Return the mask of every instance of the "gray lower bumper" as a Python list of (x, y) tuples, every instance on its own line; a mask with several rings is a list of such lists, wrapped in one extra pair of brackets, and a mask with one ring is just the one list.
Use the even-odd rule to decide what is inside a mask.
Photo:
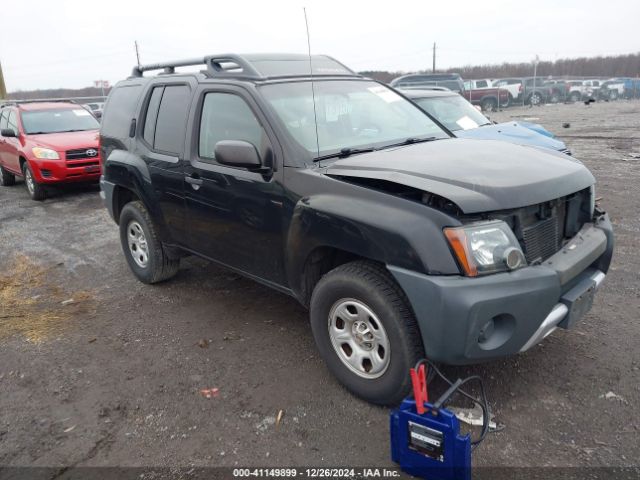
[(427, 355), (433, 360), (451, 364), (473, 363), (517, 353), (531, 348), (558, 327), (569, 328), (591, 307), (594, 292), (600, 285), (608, 269), (613, 249), (613, 237), (608, 217), (604, 213), (596, 222), (578, 235), (560, 252), (542, 265), (527, 267), (516, 271), (473, 278), (458, 276), (431, 276), (391, 266), (387, 266), (408, 297), (418, 321)]

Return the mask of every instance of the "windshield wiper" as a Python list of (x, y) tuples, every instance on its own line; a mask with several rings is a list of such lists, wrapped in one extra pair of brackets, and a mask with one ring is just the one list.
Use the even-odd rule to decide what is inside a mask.
[(371, 152), (375, 151), (375, 149), (371, 147), (363, 148), (354, 148), (346, 147), (337, 152), (317, 157), (312, 160), (316, 162), (327, 159), (336, 158), (345, 158), (351, 155), (355, 154)]
[(441, 139), (438, 137), (430, 137), (422, 138), (410, 137), (401, 142), (390, 144), (379, 148), (382, 149), (390, 148), (400, 146), (409, 145), (417, 143), (421, 143), (433, 141)]

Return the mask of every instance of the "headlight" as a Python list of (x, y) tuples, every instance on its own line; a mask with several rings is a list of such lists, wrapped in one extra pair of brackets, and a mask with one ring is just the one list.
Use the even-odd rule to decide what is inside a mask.
[(506, 223), (499, 221), (480, 222), (454, 228), (445, 228), (444, 233), (466, 276), (474, 276), (516, 269), (526, 265), (525, 257), (515, 236)]
[(34, 156), (39, 159), (60, 159), (59, 154), (55, 151), (50, 149), (38, 147), (34, 147), (32, 150)]

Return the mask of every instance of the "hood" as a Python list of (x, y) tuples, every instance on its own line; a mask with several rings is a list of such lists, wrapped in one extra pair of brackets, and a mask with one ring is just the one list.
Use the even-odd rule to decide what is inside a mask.
[[(515, 122), (510, 122), (492, 125), (488, 125), (468, 130), (460, 130), (453, 133), (460, 138), (470, 138), (484, 140), (499, 140), (506, 141), (522, 145), (530, 145), (548, 148), (554, 150), (563, 150), (567, 146), (562, 142), (549, 136), (550, 132), (546, 135), (531, 127)], [(533, 126), (536, 124), (529, 124)]]
[(39, 146), (49, 148), (60, 152), (68, 150), (86, 148), (92, 147), (97, 149), (98, 145), (98, 130), (87, 130), (89, 131), (56, 133), (33, 135), (27, 135), (27, 140), (35, 146)]
[(461, 139), (446, 139), (357, 155), (334, 162), (325, 170), (327, 175), (384, 180), (415, 188), (441, 196), (457, 204), (464, 213), (475, 213), (523, 207), (555, 199), (581, 190), (594, 184), (595, 180), (587, 168), (572, 157), (543, 148), (517, 145), (501, 141)]

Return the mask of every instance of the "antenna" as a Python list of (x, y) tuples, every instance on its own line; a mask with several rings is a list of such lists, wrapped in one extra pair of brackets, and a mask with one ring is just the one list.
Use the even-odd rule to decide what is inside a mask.
[(136, 55), (137, 60), (137, 64), (138, 68), (139, 68), (141, 64), (140, 61), (139, 49), (137, 40), (134, 42)]
[(320, 155), (319, 142), (317, 117), (316, 108), (315, 88), (314, 87), (312, 62), (310, 40), (309, 29), (306, 10), (306, 7), (303, 7), (303, 9), (305, 20), (307, 38), (309, 63), (311, 82), (312, 95), (313, 105), (314, 119), (316, 138), (317, 154), (319, 158)]

